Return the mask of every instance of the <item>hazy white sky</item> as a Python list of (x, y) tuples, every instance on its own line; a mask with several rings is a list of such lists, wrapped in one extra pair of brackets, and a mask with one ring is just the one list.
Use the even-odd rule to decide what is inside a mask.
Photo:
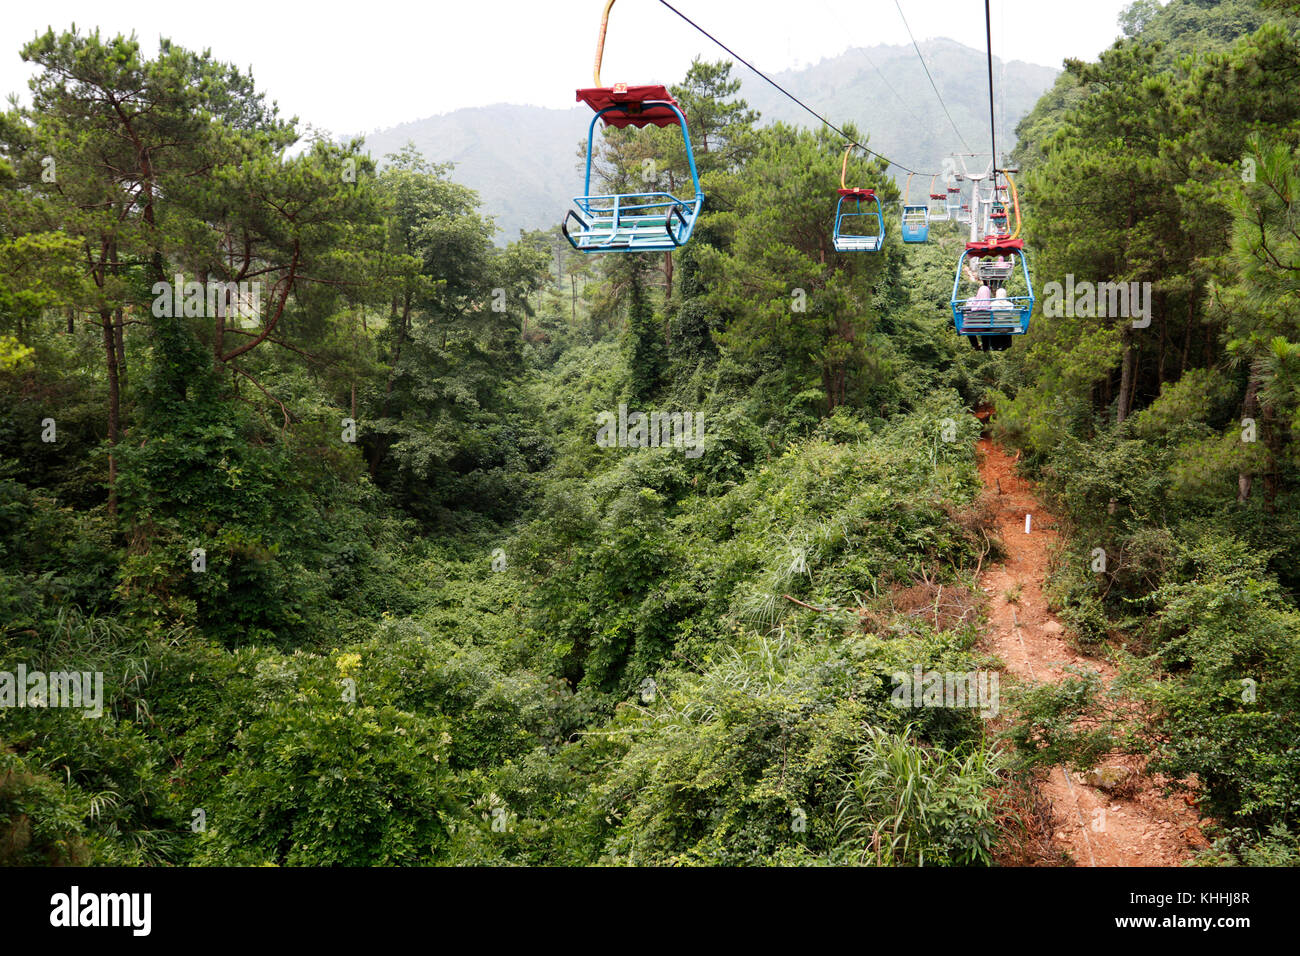
[[(227, 0), (217, 5), (171, 0), (48, 0), (6, 4), (0, 59), (0, 93), (18, 92), (25, 102), (31, 67), (18, 57), (19, 46), (44, 29), (99, 28), (103, 34), (136, 33), (147, 53), (155, 52), (159, 35), (191, 48), (209, 48), (220, 58), (252, 70), (259, 86), (288, 114), (335, 134), (366, 132), (462, 107), (507, 102), (566, 108), (574, 103), (574, 88), (591, 85), (592, 62), (603, 0), (320, 0), (313, 2)], [(807, 65), (855, 46), (909, 42), (894, 0), (670, 0), (672, 4), (763, 70), (775, 71)], [(1067, 56), (1092, 59), (1118, 36), (1117, 16), (1129, 0), (992, 0), (994, 54), (1056, 67)], [(696, 54), (716, 59), (725, 55), (656, 0), (619, 0), (612, 12), (602, 80), (638, 83), (678, 81)], [(984, 47), (983, 0), (902, 0), (902, 8), (917, 38), (950, 37), (977, 48)]]

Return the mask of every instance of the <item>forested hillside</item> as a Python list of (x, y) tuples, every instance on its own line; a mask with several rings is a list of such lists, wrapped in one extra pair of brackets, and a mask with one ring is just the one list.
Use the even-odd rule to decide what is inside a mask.
[[(1047, 726), (1084, 711), (1099, 719), (1095, 731), (1064, 734), (1055, 756), (1121, 750), (1154, 754), (1153, 768), (1190, 783), (1199, 807), (1223, 825), (1215, 863), (1243, 852), (1252, 862), (1295, 862), (1300, 765), (1295, 745), (1300, 692), (1300, 617), (1294, 600), (1300, 580), (1300, 516), (1296, 496), (1297, 354), (1295, 192), (1300, 124), (1300, 46), (1292, 2), (1156, 3), (1138, 0), (1126, 14), (1127, 39), (1092, 64), (1073, 63), (1019, 131), (1032, 243), (1042, 281), (1123, 282), (1147, 287), (1146, 312), (1132, 319), (1084, 305), (1035, 324), (1026, 348), (1009, 354), (1004, 380), (992, 390), (1001, 432), (1023, 449), (1031, 472), (1041, 476), (1070, 521), (1070, 542), (1054, 579), (1055, 597), (1081, 643), (1111, 645), (1132, 683), (1109, 694), (1041, 702)], [(1156, 718), (1139, 733), (1115, 716), (1136, 699)]]
[[(52, 31), (21, 48), (38, 69), (31, 105), (0, 116), (0, 671), (102, 673), (101, 712), (0, 701), (0, 863), (36, 865), (1058, 865), (1082, 862), (1044, 845), (1043, 770), (1131, 756), (1194, 807), (1206, 840), (1196, 865), (1300, 864), (1300, 496), (1300, 240), (1294, 228), (1300, 167), (1300, 5), (1246, 0), (1137, 0), (1124, 17), (1126, 37), (1093, 63), (1073, 62), (1019, 126), (1017, 182), (1038, 303), (1030, 329), (1009, 351), (980, 351), (954, 332), (950, 295), (966, 228), (936, 221), (923, 245), (899, 241), (897, 186), (884, 159), (850, 159), (847, 175), (887, 203), (890, 232), (880, 253), (836, 253), (830, 234), (845, 145), (838, 132), (764, 121), (729, 62), (698, 62), (671, 88), (689, 122), (706, 202), (690, 242), (673, 253), (581, 255), (552, 227), (498, 247), (480, 196), (411, 148), (373, 157), (359, 142), (306, 141), (243, 70), (169, 43), (152, 59), (130, 38)], [(1061, 526), (1046, 593), (1072, 647), (1108, 662), (1113, 681), (1084, 670), (1058, 684), (1001, 683), (981, 573), (1008, 552), (975, 447), (993, 406), (991, 430), (1046, 492)], [(641, 181), (649, 159), (664, 189), (690, 189), (680, 132), (652, 127), (598, 133), (595, 175), (611, 190)], [(899, 674), (993, 675), (992, 707), (899, 704)], [(1102, 282), (1150, 283), (1145, 312), (1120, 315), (1062, 291)], [(874, 146), (873, 123), (843, 129)]]

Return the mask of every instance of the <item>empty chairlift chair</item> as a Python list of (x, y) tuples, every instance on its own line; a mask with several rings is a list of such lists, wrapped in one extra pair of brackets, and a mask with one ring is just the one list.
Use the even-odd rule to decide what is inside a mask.
[[(884, 222), (879, 200), (872, 189), (842, 188), (839, 193), (832, 245), (837, 252), (876, 252), (881, 249), (884, 237)], [(860, 229), (874, 229), (874, 234), (866, 234), (856, 231)], [(864, 210), (863, 203), (869, 204)]]
[(929, 230), (929, 206), (915, 205), (904, 205), (902, 213), (901, 232), (902, 238), (905, 243), (923, 243), (927, 241)]
[[(561, 228), (574, 249), (584, 252), (653, 252), (674, 250), (689, 241), (704, 201), (695, 162), (687, 123), (676, 102), (663, 86), (619, 86), (578, 89), (576, 98), (596, 111), (589, 127), (584, 193), (576, 198)], [(684, 200), (664, 191), (614, 194), (593, 194), (591, 187), (592, 160), (595, 149), (596, 122), (600, 120), (613, 127), (677, 126), (681, 129), (694, 192), (692, 197)]]
[(880, 203), (874, 189), (846, 187), (845, 182), (848, 156), (852, 149), (851, 145), (845, 152), (833, 231), (833, 247), (838, 252), (878, 252), (884, 243), (885, 225)]
[(957, 174), (955, 183), (951, 177), (948, 181), (947, 190), (947, 201), (950, 218), (958, 222), (969, 222), (969, 216), (962, 218), (962, 189), (961, 185), (962, 177)]
[(922, 205), (910, 204), (910, 183), (915, 173), (909, 173), (904, 191), (901, 218), (901, 236), (904, 243), (923, 243), (927, 240), (929, 231), (930, 213), (928, 204)]
[[(594, 111), (588, 134), (584, 188), (562, 223), (562, 232), (575, 249), (582, 252), (657, 252), (674, 250), (689, 241), (704, 201), (696, 166), (687, 122), (673, 96), (661, 85), (630, 86), (622, 83), (611, 86), (601, 85), (600, 70), (609, 13), (616, 0), (608, 0), (602, 17), (595, 60), (594, 87), (577, 90), (577, 100), (588, 104)], [(663, 191), (605, 194), (592, 193), (592, 162), (596, 147), (596, 125), (599, 120), (614, 128), (657, 126), (676, 126), (681, 130), (693, 188), (692, 198), (684, 199)]]
[(929, 215), (930, 221), (948, 221), (950, 217), (950, 211), (948, 207), (946, 191), (942, 193), (935, 193), (934, 188), (937, 173), (931, 183), (929, 197)]

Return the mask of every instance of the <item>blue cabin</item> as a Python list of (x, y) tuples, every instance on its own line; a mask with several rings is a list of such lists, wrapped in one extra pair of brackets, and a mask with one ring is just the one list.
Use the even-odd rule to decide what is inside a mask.
[(930, 212), (928, 205), (904, 205), (902, 211), (901, 236), (904, 243), (923, 243), (927, 241), (929, 232)]

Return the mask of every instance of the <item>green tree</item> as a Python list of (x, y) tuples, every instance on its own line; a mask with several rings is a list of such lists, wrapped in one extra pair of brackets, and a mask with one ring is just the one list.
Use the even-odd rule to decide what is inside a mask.
[[(888, 278), (894, 265), (895, 247), (888, 242), (879, 255), (837, 254), (831, 245), (831, 230), (840, 178), (843, 143), (828, 131), (808, 132), (777, 124), (761, 132), (755, 155), (726, 187), (726, 199), (735, 213), (726, 217), (724, 249), (700, 251), (701, 263), (716, 311), (734, 317), (718, 338), (725, 353), (779, 381), (787, 401), (804, 402), (814, 396), (827, 413), (842, 404), (864, 405), (886, 387), (887, 374), (871, 335), (882, 314), (898, 297)], [(896, 199), (898, 194), (879, 159), (850, 170), (855, 182), (874, 185), (883, 204)], [(857, 139), (863, 138), (851, 128), (846, 131)]]

